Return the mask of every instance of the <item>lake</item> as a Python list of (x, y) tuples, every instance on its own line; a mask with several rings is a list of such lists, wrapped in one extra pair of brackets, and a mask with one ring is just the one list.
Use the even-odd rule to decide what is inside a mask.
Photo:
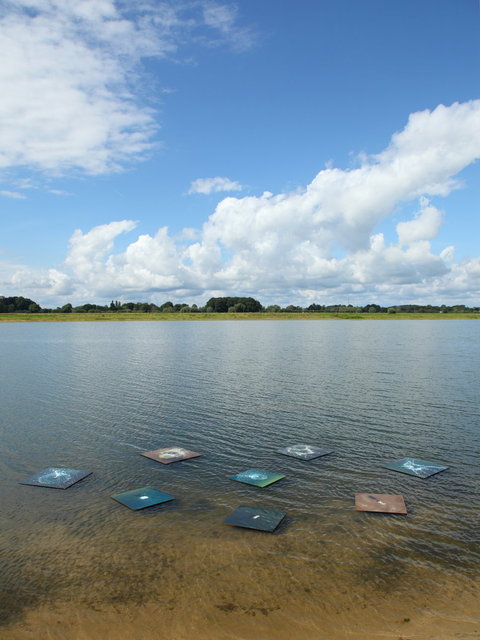
[[(0, 456), (2, 556), (1, 640), (51, 639), (88, 640), (124, 639), (265, 640), (469, 639), (480, 638), (479, 589), (480, 323), (475, 321), (339, 321), (314, 322), (142, 322), (7, 324), (0, 325), (2, 446)], [(286, 511), (287, 516), (273, 535), (224, 525), (223, 520), (240, 504)], [(19, 482), (48, 466), (92, 470), (93, 474), (66, 490), (26, 486)], [(172, 502), (134, 513), (110, 498), (111, 494), (151, 485), (176, 497)], [(360, 492), (403, 495), (408, 508), (407, 516), (355, 512), (354, 495)], [(385, 469), (383, 464), (406, 457), (422, 458), (449, 468), (425, 480)], [(263, 489), (232, 481), (228, 477), (251, 467), (285, 474), (285, 479)], [(171, 445), (183, 446), (204, 455), (166, 466), (138, 454)], [(332, 449), (332, 454), (307, 462), (277, 454), (275, 449), (300, 442)]]

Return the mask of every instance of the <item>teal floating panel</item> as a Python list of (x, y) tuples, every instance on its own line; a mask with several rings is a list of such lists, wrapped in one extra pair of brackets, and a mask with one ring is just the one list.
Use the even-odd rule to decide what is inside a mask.
[(260, 487), (265, 487), (284, 478), (284, 475), (260, 469), (250, 469), (229, 477), (232, 479), (236, 481)]
[(277, 453), (278, 453), (296, 458), (307, 461), (310, 460), (327, 455), (334, 451), (327, 449), (323, 449), (312, 445), (304, 444), (296, 444), (283, 448), (277, 449)]
[(49, 467), (33, 475), (19, 484), (61, 489), (66, 489), (79, 481), (92, 474), (92, 471), (63, 468)]
[(437, 464), (416, 458), (406, 458), (384, 465), (385, 468), (421, 478), (427, 478), (447, 469), (448, 467), (441, 466)]
[(111, 497), (118, 502), (133, 510), (139, 510), (176, 499), (170, 495), (152, 487), (144, 487), (113, 495)]
[(240, 506), (225, 519), (224, 523), (233, 526), (264, 531), (273, 532), (285, 517), (286, 513), (281, 511), (270, 509), (261, 508), (249, 506)]
[(141, 453), (141, 455), (161, 463), (164, 464), (169, 464), (201, 456), (202, 454), (177, 446), (171, 446), (173, 447), (164, 448)]

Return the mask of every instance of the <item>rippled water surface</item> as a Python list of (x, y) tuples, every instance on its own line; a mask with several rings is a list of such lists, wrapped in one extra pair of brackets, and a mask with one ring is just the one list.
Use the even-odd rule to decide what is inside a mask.
[[(263, 640), (480, 639), (479, 588), (479, 527), (480, 323), (473, 321), (373, 321), (76, 323), (0, 324), (2, 444), (0, 458), (2, 548), (1, 555), (0, 638), (8, 640), (67, 638), (71, 640), (124, 639)], [(284, 510), (288, 515), (274, 535), (225, 526), (222, 520), (241, 504)], [(49, 466), (92, 470), (94, 474), (65, 491), (20, 485), (21, 480)], [(403, 494), (409, 510), (408, 516), (359, 513), (353, 507), (356, 492)], [(137, 513), (110, 499), (111, 494), (151, 485), (176, 497), (175, 501)], [(383, 469), (383, 464), (406, 456), (426, 459), (450, 468), (425, 480)], [(164, 466), (138, 453), (177, 444), (202, 453), (202, 457)], [(286, 478), (264, 489), (231, 481), (227, 476), (255, 467), (285, 474)], [(312, 443), (335, 452), (308, 463), (275, 453), (277, 448), (298, 443)]]

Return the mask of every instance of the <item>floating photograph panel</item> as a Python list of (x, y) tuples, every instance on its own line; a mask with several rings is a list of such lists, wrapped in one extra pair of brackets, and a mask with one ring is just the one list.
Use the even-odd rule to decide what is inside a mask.
[(407, 514), (407, 510), (403, 496), (399, 495), (365, 493), (355, 494), (355, 508), (357, 511), (361, 511), (396, 514)]
[(65, 468), (59, 468), (51, 467), (44, 470), (19, 483), (21, 484), (46, 487), (52, 488), (65, 489), (78, 482), (91, 474), (91, 471)]
[(284, 475), (259, 469), (250, 469), (229, 477), (232, 479), (241, 482), (259, 487), (265, 487), (284, 478)]
[(133, 510), (139, 510), (176, 499), (172, 496), (152, 487), (144, 487), (142, 488), (136, 489), (121, 493), (112, 495), (111, 497), (122, 504)]
[(273, 532), (284, 518), (286, 513), (276, 510), (247, 506), (240, 506), (224, 520), (224, 524), (263, 531)]
[(415, 458), (405, 458), (385, 465), (384, 466), (388, 469), (411, 475), (422, 478), (427, 478), (447, 469), (448, 467), (441, 466), (431, 462)]
[(164, 464), (168, 464), (201, 456), (202, 454), (177, 446), (174, 446), (166, 448), (141, 453), (141, 455), (161, 463)]
[(289, 456), (308, 461), (329, 454), (333, 451), (328, 449), (323, 449), (312, 445), (302, 444), (297, 444), (282, 448), (277, 450), (278, 453)]

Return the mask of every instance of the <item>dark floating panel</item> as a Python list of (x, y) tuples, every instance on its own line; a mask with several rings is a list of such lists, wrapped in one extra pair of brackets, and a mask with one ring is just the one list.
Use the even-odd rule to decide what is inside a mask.
[(277, 449), (277, 453), (308, 461), (322, 456), (327, 455), (333, 452), (332, 450), (324, 449), (312, 445), (302, 444), (296, 444), (281, 449)]
[(400, 460), (384, 465), (385, 468), (403, 473), (422, 478), (427, 478), (447, 469), (448, 467), (441, 466), (434, 463), (415, 458), (405, 458)]
[(273, 532), (284, 518), (286, 513), (277, 510), (246, 506), (240, 506), (225, 519), (224, 524), (263, 531)]
[(44, 487), (61, 489), (65, 489), (78, 482), (88, 476), (92, 474), (92, 471), (50, 467), (44, 470), (19, 483), (21, 484)]
[(284, 475), (259, 469), (250, 469), (229, 477), (231, 479), (259, 487), (265, 487), (284, 478)]
[(176, 499), (172, 496), (152, 487), (144, 487), (113, 495), (110, 497), (133, 510), (139, 510), (144, 508), (153, 506)]
[(362, 511), (395, 514), (407, 514), (407, 510), (403, 496), (399, 495), (361, 493), (355, 495), (355, 509), (358, 511)]
[(202, 454), (177, 446), (170, 447), (141, 453), (141, 455), (161, 463), (164, 464), (168, 464), (201, 456)]

